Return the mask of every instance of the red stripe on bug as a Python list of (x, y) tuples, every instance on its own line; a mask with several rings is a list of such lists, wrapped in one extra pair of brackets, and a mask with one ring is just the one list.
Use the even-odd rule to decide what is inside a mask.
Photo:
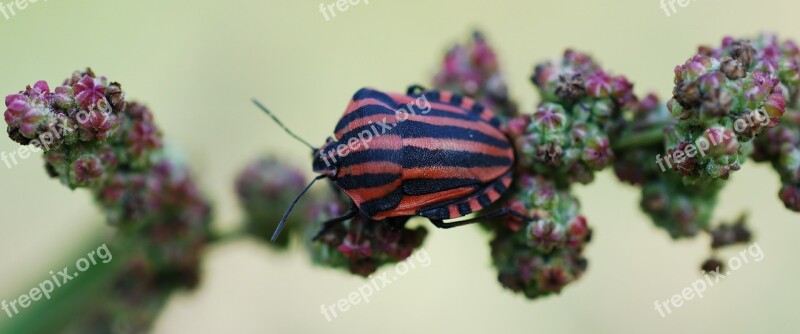
[(469, 205), (472, 212), (477, 212), (483, 209), (483, 208), (479, 202), (478, 202), (477, 198), (473, 197), (468, 202)]
[(514, 159), (513, 150), (509, 149), (498, 148), (494, 146), (488, 145), (482, 143), (455, 139), (443, 139), (421, 138), (408, 138), (404, 139), (404, 146), (417, 147), (432, 150), (442, 150), (466, 152), (477, 153), (481, 153), (497, 157), (512, 159)]
[(450, 92), (443, 91), (439, 93), (440, 97), (440, 100), (443, 102), (449, 103), (451, 101), (453, 94)]
[(475, 104), (476, 103), (473, 99), (466, 97), (464, 97), (462, 101), (461, 107), (466, 110), (471, 110)]
[[(398, 119), (394, 116), (382, 114), (377, 115), (367, 116), (356, 119), (350, 122), (336, 133), (336, 138), (341, 138), (346, 134), (358, 128), (365, 127), (364, 131), (368, 131), (372, 137), (376, 137), (376, 130), (378, 135), (383, 135), (383, 131), (392, 131), (390, 130), (385, 130), (383, 125), (389, 126), (393, 128), (398, 122)], [(367, 137), (365, 133), (364, 137)], [(374, 129), (371, 127), (374, 126)]]
[(504, 177), (502, 180), (503, 185), (507, 188), (509, 188), (512, 182), (512, 176), (509, 175), (509, 176)]
[(371, 98), (366, 98), (359, 100), (352, 100), (345, 111), (344, 115), (346, 115), (365, 106), (372, 105), (376, 105), (384, 107), (393, 111), (395, 108), (394, 106), (390, 106), (386, 104), (382, 101), (377, 99)]
[(383, 161), (376, 161), (374, 162), (368, 162), (343, 168), (342, 167), (337, 175), (337, 178), (348, 176), (355, 176), (374, 173), (375, 171), (379, 171), (383, 173), (398, 174), (404, 170), (401, 165), (395, 163)]
[(403, 169), (402, 174), (403, 179), (426, 179), (449, 178), (472, 178), (477, 179), (482, 183), (486, 183), (495, 179), (506, 172), (503, 168), (489, 167), (475, 167), (471, 168), (457, 167), (432, 166), (430, 167)]
[(462, 216), (458, 210), (457, 205), (452, 205), (448, 207), (449, 215), (450, 218), (453, 218)]
[[(374, 139), (368, 142), (357, 141), (353, 143), (354, 150), (345, 143), (339, 145), (344, 145), (348, 148), (340, 152), (344, 154), (339, 154), (338, 146), (325, 152), (326, 159), (335, 163), (340, 160), (347, 160), (347, 156), (360, 152), (368, 152), (371, 150), (377, 149), (393, 151), (397, 151), (397, 156), (402, 148), (402, 141), (398, 135), (386, 135)], [(376, 171), (370, 168), (375, 161), (366, 161), (368, 162), (350, 165), (340, 166), (337, 172), (337, 177), (348, 175), (357, 175), (372, 172)], [(398, 163), (385, 162), (388, 164), (381, 166), (394, 168), (380, 171), (389, 171), (399, 175), (402, 168)]]
[[(349, 154), (356, 152), (365, 151), (373, 149), (392, 150), (398, 150), (402, 148), (402, 140), (400, 134), (388, 134), (378, 136), (374, 136), (372, 140), (368, 141), (366, 140), (362, 141), (357, 137), (352, 137), (358, 140), (353, 142), (353, 146), (355, 150), (348, 148)], [(340, 143), (340, 145), (346, 145), (349, 143)]]
[(498, 200), (501, 196), (498, 192), (493, 189), (489, 189), (486, 191), (486, 195), (489, 197), (490, 201), (491, 202), (493, 203)]
[(353, 200), (356, 203), (363, 203), (367, 201), (380, 198), (385, 196), (393, 191), (402, 185), (402, 179), (399, 179), (389, 184), (377, 187), (352, 189), (344, 190)]
[(491, 121), (494, 117), (495, 113), (490, 110), (486, 108), (481, 112), (481, 119), (482, 119), (487, 122), (491, 122)]
[(460, 114), (464, 115), (468, 115), (470, 113), (469, 112), (459, 107), (448, 104), (437, 102), (431, 102), (431, 107), (434, 109), (451, 112)]

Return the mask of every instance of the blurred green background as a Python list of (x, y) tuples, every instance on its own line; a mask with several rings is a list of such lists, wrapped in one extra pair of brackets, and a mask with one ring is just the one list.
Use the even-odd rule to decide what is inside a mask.
[[(496, 48), (514, 96), (529, 111), (538, 99), (527, 79), (537, 61), (559, 56), (567, 46), (590, 52), (611, 72), (627, 75), (636, 85), (637, 94), (654, 91), (666, 99), (671, 93), (674, 66), (689, 58), (700, 44), (717, 45), (724, 35), (747, 36), (774, 30), (783, 38), (800, 39), (796, 21), (800, 6), (796, 1), (697, 0), (668, 17), (655, 0), (575, 1), (472, 1), (374, 0), (354, 6), (327, 22), (318, 9), (331, 1), (288, 0), (272, 1), (39, 0), (7, 21), (0, 16), (4, 52), (0, 60), (0, 92), (13, 93), (43, 78), (53, 87), (75, 70), (90, 66), (97, 72), (121, 83), (130, 98), (150, 105), (170, 144), (180, 151), (215, 204), (215, 224), (222, 229), (231, 228), (242, 219), (233, 194), (233, 177), (246, 162), (269, 151), (311, 171), (305, 147), (286, 136), (248, 101), (258, 96), (302, 136), (319, 144), (327, 137), (353, 93), (363, 85), (402, 92), (411, 83), (428, 84), (448, 46), (466, 40), (473, 29), (481, 28)], [(363, 284), (363, 279), (332, 270), (312, 267), (303, 252), (280, 254), (251, 239), (210, 248), (199, 290), (174, 296), (155, 325), (155, 333), (309, 333), (491, 332), (518, 333), (663, 333), (686, 332), (727, 333), (798, 333), (800, 328), (795, 305), (800, 296), (796, 283), (800, 217), (785, 210), (777, 197), (779, 178), (766, 167), (749, 161), (724, 190), (715, 218), (730, 219), (749, 210), (757, 240), (765, 253), (764, 261), (747, 264), (719, 285), (709, 289), (704, 299), (689, 301), (665, 319), (654, 310), (654, 300), (665, 300), (699, 278), (699, 264), (708, 254), (706, 237), (674, 243), (638, 210), (639, 191), (618, 183), (610, 172), (603, 172), (594, 184), (577, 189), (595, 236), (587, 251), (589, 271), (579, 282), (566, 288), (559, 297), (530, 301), (501, 289), (490, 263), (488, 239), (477, 227), (432, 232), (425, 246), (433, 264), (415, 269), (372, 297), (370, 304), (359, 304), (329, 323), (320, 313), (320, 304), (333, 304)], [(38, 155), (9, 170), (0, 164), (0, 283), (0, 299), (12, 299), (46, 277), (47, 272), (75, 261), (65, 257), (104, 224), (86, 191), (73, 193), (46, 177)], [(16, 150), (17, 144), (2, 138), (0, 151)]]

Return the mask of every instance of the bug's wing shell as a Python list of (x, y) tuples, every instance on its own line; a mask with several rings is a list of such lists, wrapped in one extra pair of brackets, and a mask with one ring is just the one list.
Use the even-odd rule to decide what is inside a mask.
[(514, 160), (513, 151), (507, 138), (499, 129), (499, 123), (491, 111), (470, 99), (444, 92), (433, 91), (411, 96), (383, 92), (366, 88), (356, 93), (335, 130), (340, 147), (348, 145), (349, 154), (342, 154), (337, 184), (347, 193), (366, 216), (376, 220), (391, 217), (417, 215), (422, 209), (465, 200), (477, 190), (493, 183), (511, 170)]
[(397, 215), (417, 215), (426, 208), (439, 207), (448, 212), (439, 215), (457, 217), (459, 210), (449, 210), (445, 203), (462, 203), (480, 208), (477, 197), (470, 201), (470, 195), (474, 195), (477, 190), (484, 188), (507, 176), (512, 168), (514, 159), (513, 151), (507, 138), (483, 111), (483, 107), (471, 109), (467, 105), (474, 105), (473, 101), (467, 99), (459, 100), (464, 105), (441, 102), (439, 92), (432, 92), (417, 96), (393, 96), (400, 108), (405, 109), (404, 120), (397, 125), (403, 137), (402, 154), (403, 170), (403, 181), (402, 190), (404, 195), (397, 206), (390, 213)]
[(491, 122), (492, 118), (484, 116), (485, 108), (470, 109), (476, 104), (471, 99), (458, 97), (456, 106), (453, 101), (445, 102), (440, 101), (444, 93), (432, 92), (415, 97), (411, 96), (395, 97), (401, 107), (410, 111), (404, 115), (406, 119), (398, 125), (403, 137), (403, 165), (404, 193), (411, 195), (430, 194), (451, 189), (466, 187), (476, 187), (490, 183), (506, 174), (513, 166), (514, 154), (509, 141), (503, 132)]

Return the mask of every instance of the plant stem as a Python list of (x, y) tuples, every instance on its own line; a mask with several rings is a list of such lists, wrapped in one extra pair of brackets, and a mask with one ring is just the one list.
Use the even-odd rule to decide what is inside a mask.
[(216, 244), (230, 241), (234, 240), (239, 239), (248, 235), (248, 234), (242, 227), (238, 227), (234, 229), (230, 229), (223, 231), (218, 230), (220, 229), (215, 229), (211, 234), (208, 241), (209, 244)]
[[(61, 332), (76, 320), (83, 320), (82, 314), (94, 311), (95, 306), (105, 299), (110, 298), (107, 294), (113, 283), (114, 279), (124, 266), (135, 245), (124, 238), (115, 238), (113, 244), (109, 245), (113, 260), (107, 263), (99, 262), (84, 272), (78, 272), (73, 265), (68, 265), (69, 273), (74, 277), (60, 287), (54, 286), (54, 291), (50, 293), (50, 300), (43, 296), (37, 301), (31, 301), (31, 305), (27, 308), (22, 308), (17, 305), (20, 312), (4, 323), (0, 325), (0, 333), (48, 333)], [(107, 238), (99, 236), (94, 237), (75, 253), (71, 254), (71, 259), (76, 260), (86, 257), (88, 252), (107, 242)], [(30, 288), (39, 288), (39, 283), (30, 284)], [(30, 290), (26, 290), (19, 295), (29, 294)], [(62, 279), (56, 272), (56, 279)], [(58, 269), (63, 263), (54, 266)], [(48, 277), (51, 283), (53, 278)]]
[(613, 143), (613, 148), (615, 151), (622, 150), (628, 150), (636, 148), (644, 147), (663, 142), (664, 136), (663, 127), (659, 126), (654, 126), (654, 127), (643, 132), (633, 134), (629, 133), (626, 135), (619, 137), (622, 138)]

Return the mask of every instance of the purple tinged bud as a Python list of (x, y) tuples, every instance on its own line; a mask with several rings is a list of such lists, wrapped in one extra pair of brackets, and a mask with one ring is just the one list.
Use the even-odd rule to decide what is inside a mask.
[(518, 181), (519, 191), (507, 204), (506, 208), (521, 215), (531, 217), (530, 221), (520, 219), (516, 216), (510, 216), (501, 224), (490, 225), (495, 236), (491, 243), (493, 263), (498, 271), (498, 281), (505, 287), (514, 292), (524, 294), (527, 298), (532, 299), (559, 292), (567, 285), (578, 279), (587, 268), (587, 262), (582, 253), (585, 245), (589, 242), (591, 233), (584, 217), (578, 214), (579, 206), (577, 200), (564, 190), (557, 190), (553, 182), (543, 177), (523, 174)]
[[(274, 232), (286, 209), (297, 195), (303, 190), (307, 183), (306, 179), (301, 170), (271, 157), (265, 157), (250, 163), (238, 175), (235, 182), (235, 189), (240, 206), (244, 209), (245, 216), (246, 232), (264, 240), (269, 240)], [(303, 228), (301, 224), (312, 219), (310, 214), (303, 215), (304, 208), (300, 207), (294, 212), (277, 242), (268, 244), (285, 249), (288, 244), (290, 237)], [(136, 134), (135, 130), (131, 135)]]
[(588, 166), (596, 170), (602, 170), (610, 164), (614, 156), (608, 138), (604, 137), (597, 137), (590, 140), (583, 152), (583, 159)]
[(509, 96), (506, 80), (499, 69), (497, 57), (494, 51), (482, 34), (476, 32), (468, 44), (453, 46), (445, 56), (440, 69), (434, 78), (434, 84), (437, 88), (465, 95), (474, 99), (492, 110), (504, 121), (517, 115), (517, 105)]
[[(379, 267), (404, 260), (412, 255), (413, 251), (421, 246), (427, 234), (427, 230), (422, 227), (410, 229), (406, 226), (407, 218), (376, 221), (371, 221), (360, 215), (348, 221), (342, 222), (321, 230), (320, 222), (342, 215), (345, 211), (346, 206), (335, 197), (328, 197), (323, 200), (319, 200), (311, 211), (314, 217), (308, 219), (306, 225), (308, 242), (307, 246), (311, 253), (314, 262), (327, 267), (345, 269), (354, 274), (366, 277), (376, 271)], [(311, 239), (316, 236), (316, 240)]]
[(161, 148), (162, 144), (160, 131), (152, 123), (136, 120), (130, 127), (125, 142), (131, 149), (130, 153), (136, 157), (141, 157), (148, 153)]
[(710, 156), (717, 157), (729, 156), (735, 154), (739, 147), (739, 143), (733, 130), (722, 127), (714, 127), (708, 129), (706, 132), (706, 137), (712, 145), (708, 152)]
[(40, 95), (42, 95), (50, 93), (50, 89), (46, 81), (40, 80), (41, 81), (37, 81), (34, 85), (34, 89), (38, 91)]
[(75, 98), (79, 105), (85, 110), (94, 110), (94, 107), (102, 105), (106, 103), (105, 96), (106, 87), (97, 79), (88, 75), (84, 75), (79, 82), (74, 85)]
[(57, 107), (63, 109), (68, 109), (74, 106), (75, 101), (74, 100), (73, 90), (72, 87), (66, 86), (60, 86), (55, 88), (54, 102)]
[(778, 124), (786, 109), (786, 101), (781, 94), (770, 94), (767, 100), (764, 104), (764, 108), (767, 114), (771, 120), (768, 127), (773, 127)]
[(541, 269), (537, 277), (537, 282), (540, 288), (544, 292), (550, 292), (559, 293), (562, 289), (565, 286), (573, 279), (564, 266), (557, 263)]
[(532, 124), (536, 126), (551, 130), (561, 130), (566, 124), (566, 118), (564, 110), (561, 106), (551, 104), (547, 104), (538, 108), (536, 112), (534, 113), (532, 118), (533, 120)]
[(79, 186), (86, 186), (100, 182), (104, 172), (104, 169), (100, 160), (98, 157), (86, 155), (79, 158), (72, 164), (71, 179)]
[[(633, 93), (633, 85), (625, 76), (615, 76), (604, 70), (587, 54), (573, 50), (567, 50), (561, 58), (537, 64), (530, 79), (540, 94), (542, 102), (531, 116), (529, 123), (515, 121), (508, 129), (520, 155), (519, 162), (524, 171), (552, 178), (562, 188), (576, 182), (589, 184), (594, 178), (594, 173), (612, 165), (615, 155), (611, 148), (625, 113), (638, 107), (638, 99)], [(524, 132), (519, 131), (523, 123), (528, 125)]]
[[(586, 93), (587, 83), (579, 72), (572, 74), (560, 74), (555, 89), (555, 94), (558, 98), (571, 103), (581, 98)], [(596, 81), (595, 86), (591, 88), (596, 89), (595, 94), (601, 94), (600, 90), (602, 89)]]
[(787, 209), (797, 212), (800, 212), (800, 186), (794, 185), (784, 185), (780, 191), (779, 195), (784, 204)]
[(565, 237), (563, 229), (550, 218), (544, 217), (530, 223), (528, 227), (528, 236), (530, 239), (533, 246), (545, 253), (551, 252), (555, 247), (564, 243), (565, 241)]

